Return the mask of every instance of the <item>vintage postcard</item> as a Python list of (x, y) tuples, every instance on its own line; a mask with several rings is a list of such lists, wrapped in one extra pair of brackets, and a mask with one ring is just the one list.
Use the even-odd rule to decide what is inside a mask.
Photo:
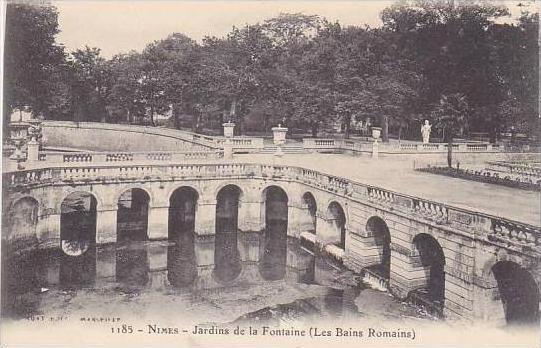
[(541, 230), (541, 153), (539, 103), (539, 1), (426, 0), (307, 1), (82, 1), (22, 0), (2, 2), (2, 177), (0, 347), (503, 347), (532, 348), (540, 346)]

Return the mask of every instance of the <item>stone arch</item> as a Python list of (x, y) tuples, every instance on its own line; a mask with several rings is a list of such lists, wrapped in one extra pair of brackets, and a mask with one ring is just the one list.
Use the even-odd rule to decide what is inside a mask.
[(270, 220), (283, 220), (287, 221), (288, 215), (288, 211), (289, 195), (285, 189), (277, 185), (269, 185), (264, 188), (261, 192), (262, 200), (262, 207), (261, 211), (263, 216), (262, 215), (262, 220), (266, 222)]
[(262, 191), (262, 213), (265, 223), (265, 227), (263, 239), (260, 250), (260, 257), (259, 270), (263, 279), (268, 280), (276, 280), (283, 279), (286, 273), (287, 251), (288, 202), (289, 198), (285, 190), (278, 186), (274, 185), (270, 185)]
[(61, 219), (60, 224), (60, 230), (61, 248), (66, 254), (74, 256), (81, 255), (91, 248), (95, 247), (96, 235), (96, 228), (97, 210), (98, 202), (96, 196), (92, 193), (85, 191), (73, 191), (63, 198), (60, 208)]
[(204, 197), (204, 195), (200, 188), (194, 185), (188, 185), (182, 184), (180, 185), (176, 185), (171, 188), (167, 193), (167, 197), (166, 195), (168, 201), (171, 202), (171, 199), (174, 193), (180, 189), (188, 188), (193, 190), (197, 194), (197, 198), (200, 199)]
[(242, 189), (236, 185), (230, 184), (221, 187), (216, 196), (216, 210), (215, 239), (214, 257), (215, 265), (213, 275), (220, 281), (228, 282), (237, 278), (241, 272), (242, 267), (238, 245), (238, 226), (239, 204), (242, 194)]
[(147, 190), (137, 187), (132, 187), (130, 188), (126, 188), (118, 197), (116, 203), (118, 208), (117, 211), (117, 242), (128, 241), (143, 241), (148, 239), (148, 219), (151, 197)]
[(347, 220), (345, 211), (342, 205), (338, 201), (333, 200), (328, 205), (326, 214), (327, 218), (327, 224), (326, 229), (324, 229), (326, 235), (322, 236), (324, 240), (331, 242), (343, 249), (345, 249), (346, 239), (346, 228)]
[(317, 202), (314, 196), (310, 191), (306, 191), (301, 198), (301, 205), (300, 228), (301, 232), (306, 231), (311, 232), (315, 234), (317, 229)]
[(506, 260), (496, 262), (491, 268), (491, 272), (496, 282), (502, 306), (505, 314), (505, 318), (508, 325), (519, 325), (523, 324), (539, 326), (540, 313), (539, 312), (540, 294), (539, 287), (533, 275), (526, 269), (516, 262)]
[(11, 243), (15, 242), (19, 245), (13, 247), (19, 249), (27, 246), (29, 247), (33, 247), (37, 245), (38, 241), (36, 232), (39, 214), (39, 203), (33, 196), (25, 195), (13, 201), (8, 210), (7, 218), (6, 231), (1, 237)]
[(425, 268), (426, 280), (425, 286), (418, 290), (424, 296), (426, 296), (428, 301), (440, 309), (444, 307), (445, 293), (445, 255), (439, 242), (431, 234), (421, 233), (415, 236), (412, 241), (413, 247), (413, 253), (412, 257), (414, 264), (418, 267)]
[(64, 186), (63, 189), (64, 194), (60, 198), (57, 202), (53, 203), (57, 208), (57, 212), (61, 213), (62, 209), (62, 204), (67, 198), (73, 194), (85, 193), (91, 195), (95, 199), (96, 203), (96, 210), (99, 211), (104, 205), (104, 200), (97, 193), (90, 190), (74, 187), (70, 187)]
[(131, 185), (121, 187), (121, 188), (115, 191), (113, 204), (118, 204), (118, 202), (122, 195), (123, 194), (127, 191), (132, 189), (136, 189), (144, 191), (148, 196), (149, 198), (149, 206), (153, 206), (155, 199), (152, 190), (151, 190), (147, 187), (143, 185), (137, 184), (129, 184)]
[(193, 233), (195, 226), (195, 221), (198, 201), (201, 197), (197, 189), (196, 189), (191, 186), (180, 186), (173, 190), (169, 196), (169, 208), (168, 217), (169, 221), (168, 226), (168, 235), (169, 239), (176, 239), (180, 233)]
[(377, 272), (386, 279), (390, 278), (391, 249), (391, 236), (389, 228), (385, 220), (378, 216), (372, 216), (367, 220), (366, 229), (367, 234), (371, 239), (376, 247), (379, 257), (379, 264), (375, 267)]

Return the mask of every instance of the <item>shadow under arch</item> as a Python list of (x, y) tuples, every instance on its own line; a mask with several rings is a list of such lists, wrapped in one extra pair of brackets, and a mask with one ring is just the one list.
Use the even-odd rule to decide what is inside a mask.
[(265, 229), (262, 237), (263, 243), (261, 242), (259, 271), (264, 280), (276, 280), (283, 279), (286, 272), (287, 250), (288, 201), (288, 197), (286, 192), (281, 188), (272, 184), (262, 191), (265, 219)]
[(533, 325), (539, 326), (540, 318), (539, 307), (540, 297), (539, 288), (534, 278), (531, 273), (516, 263), (511, 261), (499, 261), (492, 266), (491, 271), (495, 278), (497, 283), (501, 301), (503, 306), (507, 325)]
[(168, 228), (168, 234), (169, 244), (167, 250), (167, 278), (171, 286), (178, 288), (186, 287), (193, 284), (198, 275), (195, 245), (195, 233), (194, 235), (196, 213), (199, 196), (198, 192), (193, 188), (189, 186), (181, 186), (173, 191), (169, 199)]
[(117, 202), (118, 207), (117, 212), (117, 242), (130, 241), (141, 241), (148, 240), (148, 219), (150, 196), (146, 190), (139, 188), (129, 188), (120, 195)]
[(329, 230), (329, 236), (325, 239), (328, 239), (333, 242), (337, 246), (345, 250), (346, 242), (346, 215), (344, 210), (341, 204), (333, 200), (328, 206), (327, 211)]
[(236, 279), (242, 271), (242, 266), (238, 244), (238, 221), (239, 205), (243, 192), (238, 186), (231, 184), (221, 188), (217, 194), (216, 201), (216, 217), (214, 259), (215, 264), (213, 273), (217, 280), (227, 282)]
[(432, 305), (433, 303), (440, 312), (444, 308), (445, 294), (445, 256), (442, 248), (438, 241), (432, 236), (425, 233), (417, 234), (413, 239), (413, 245), (418, 254), (420, 266), (426, 268), (428, 271), (429, 276), (426, 280), (426, 286), (418, 291), (425, 294)]
[(385, 221), (381, 217), (373, 216), (367, 220), (366, 230), (373, 239), (375, 245), (378, 249), (379, 257), (379, 264), (370, 268), (374, 270), (385, 279), (390, 279), (391, 251), (391, 237), (389, 229)]

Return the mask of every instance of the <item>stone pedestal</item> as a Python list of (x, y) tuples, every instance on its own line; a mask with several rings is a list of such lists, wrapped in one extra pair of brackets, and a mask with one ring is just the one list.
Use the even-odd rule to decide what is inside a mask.
[(374, 139), (374, 141), (372, 145), (372, 158), (377, 159), (379, 156), (379, 146), (378, 141), (380, 137), (381, 133), (381, 128), (377, 127), (372, 127), (372, 136)]
[(233, 137), (234, 135), (234, 131), (235, 123), (229, 122), (222, 124), (223, 128), (224, 137), (229, 138)]
[(28, 162), (35, 162), (39, 161), (39, 142), (33, 139), (28, 142), (27, 149), (27, 158)]
[(231, 141), (231, 139), (225, 139), (225, 141), (223, 145), (224, 153), (224, 159), (232, 159), (233, 157), (233, 145)]
[(286, 136), (288, 129), (289, 128), (283, 127), (279, 124), (278, 127), (274, 127), (272, 128), (273, 136), (273, 141), (276, 146), (277, 144), (277, 149), (275, 155), (275, 156), (279, 157), (283, 156), (282, 145), (285, 144), (286, 140)]

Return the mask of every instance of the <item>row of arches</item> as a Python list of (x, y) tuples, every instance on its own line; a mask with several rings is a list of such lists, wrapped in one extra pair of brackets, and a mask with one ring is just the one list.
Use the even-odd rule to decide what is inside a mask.
[[(218, 191), (216, 199), (216, 244), (223, 246), (214, 250), (218, 274), (223, 281), (233, 280), (240, 272), (240, 260), (237, 240), (238, 236), (239, 211), (243, 195), (242, 189), (235, 185), (226, 185)], [(533, 321), (539, 320), (539, 289), (531, 274), (515, 263), (502, 260), (494, 265), (491, 271), (497, 283), (507, 322)], [(96, 215), (97, 201), (93, 194), (85, 192), (74, 192), (67, 196), (61, 204), (61, 219), (60, 230), (62, 250), (69, 255), (81, 255), (95, 246), (96, 234)], [(289, 198), (285, 190), (275, 185), (265, 188), (262, 192), (265, 227), (265, 249), (260, 260), (262, 264), (271, 262), (280, 265), (286, 263), (286, 254)], [(414, 252), (420, 266), (426, 270), (426, 284), (420, 292), (443, 308), (445, 299), (445, 257), (442, 247), (432, 235), (418, 233), (412, 241)], [(117, 222), (117, 242), (148, 240), (148, 216), (150, 197), (144, 189), (132, 188), (122, 193), (118, 199)], [(179, 242), (194, 231), (199, 195), (195, 189), (185, 186), (174, 190), (169, 201), (169, 240), (179, 241), (178, 247), (182, 248), (188, 244)], [(305, 192), (302, 196), (302, 203), (306, 216), (305, 230), (318, 234), (322, 229), (334, 235), (333, 243), (344, 250), (346, 246), (346, 229), (347, 217), (341, 204), (334, 201), (328, 205), (326, 226), (318, 226), (317, 203), (313, 193)], [(379, 262), (372, 268), (382, 277), (388, 280), (391, 276), (391, 236), (388, 226), (382, 218), (375, 216), (367, 220), (366, 230), (379, 252)], [(38, 202), (30, 197), (24, 197), (16, 202), (9, 211), (13, 235), (37, 228)], [(281, 279), (286, 267), (263, 267), (268, 272), (262, 276), (266, 279)]]

